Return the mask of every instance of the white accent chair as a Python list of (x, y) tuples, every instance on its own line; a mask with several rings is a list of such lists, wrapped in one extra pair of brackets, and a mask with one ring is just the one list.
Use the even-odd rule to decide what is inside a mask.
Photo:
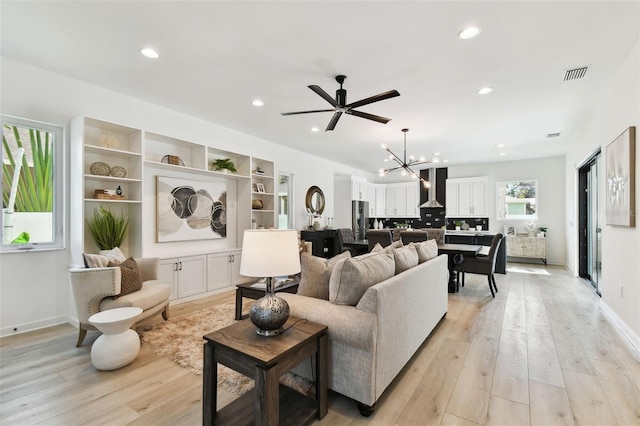
[(139, 267), (143, 284), (140, 290), (122, 296), (116, 297), (121, 291), (121, 271), (119, 267), (90, 268), (72, 268), (69, 273), (79, 321), (79, 335), (76, 347), (81, 346), (88, 330), (97, 330), (89, 321), (89, 317), (93, 314), (115, 308), (130, 307), (139, 307), (144, 311), (135, 319), (136, 323), (160, 313), (166, 321), (169, 315), (168, 309), (171, 286), (158, 281), (158, 274), (159, 258), (136, 258), (135, 260)]

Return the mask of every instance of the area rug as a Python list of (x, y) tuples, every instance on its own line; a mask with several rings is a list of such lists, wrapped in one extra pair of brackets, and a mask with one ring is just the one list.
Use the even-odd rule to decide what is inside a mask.
[[(167, 357), (172, 361), (188, 369), (197, 375), (201, 375), (203, 370), (203, 345), (205, 341), (202, 336), (227, 326), (235, 322), (235, 302), (227, 302), (170, 319), (166, 322), (138, 329), (142, 344), (158, 355)], [(242, 394), (254, 387), (254, 381), (218, 363), (218, 385), (227, 391), (238, 394)], [(292, 374), (287, 374), (280, 380), (285, 384), (304, 394), (310, 394), (313, 387), (311, 383)], [(247, 312), (254, 300), (246, 300), (243, 307), (243, 312)]]

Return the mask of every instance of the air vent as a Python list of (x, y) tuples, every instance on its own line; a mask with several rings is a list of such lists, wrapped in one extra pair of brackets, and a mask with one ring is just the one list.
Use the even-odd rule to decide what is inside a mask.
[(550, 133), (545, 136), (548, 138), (552, 138), (559, 137), (561, 133), (559, 132), (557, 133)]
[(589, 67), (585, 66), (583, 67), (566, 70), (564, 76), (563, 81), (569, 81), (584, 78), (588, 68)]

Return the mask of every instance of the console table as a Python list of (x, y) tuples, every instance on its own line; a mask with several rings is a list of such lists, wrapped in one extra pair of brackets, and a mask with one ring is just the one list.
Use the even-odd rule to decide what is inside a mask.
[(300, 232), (301, 239), (312, 243), (312, 254), (319, 257), (330, 258), (338, 254), (339, 254), (339, 241), (337, 231), (333, 229), (326, 229), (324, 230), (304, 230)]
[(531, 237), (507, 236), (507, 256), (527, 258), (537, 258), (542, 260), (545, 265), (547, 264), (546, 241), (546, 237)]
[[(284, 327), (286, 331), (276, 336), (268, 337), (257, 335), (255, 326), (248, 320), (240, 321), (222, 329), (205, 335), (203, 383), (203, 425), (246, 424), (270, 426), (281, 425), (300, 425), (312, 422), (315, 417), (322, 419), (328, 411), (327, 392), (328, 375), (327, 368), (327, 326), (290, 317)], [(255, 387), (217, 412), (217, 363), (221, 363), (255, 380)], [(306, 359), (315, 355), (316, 396), (315, 400), (280, 384), (278, 378)]]

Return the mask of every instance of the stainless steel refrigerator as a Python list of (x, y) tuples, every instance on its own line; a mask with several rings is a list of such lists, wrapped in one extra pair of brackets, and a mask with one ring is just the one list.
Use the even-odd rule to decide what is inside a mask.
[(356, 201), (355, 199), (352, 203), (352, 229), (354, 232), (356, 240), (365, 239), (366, 230), (368, 229), (369, 213), (369, 203), (366, 201)]

